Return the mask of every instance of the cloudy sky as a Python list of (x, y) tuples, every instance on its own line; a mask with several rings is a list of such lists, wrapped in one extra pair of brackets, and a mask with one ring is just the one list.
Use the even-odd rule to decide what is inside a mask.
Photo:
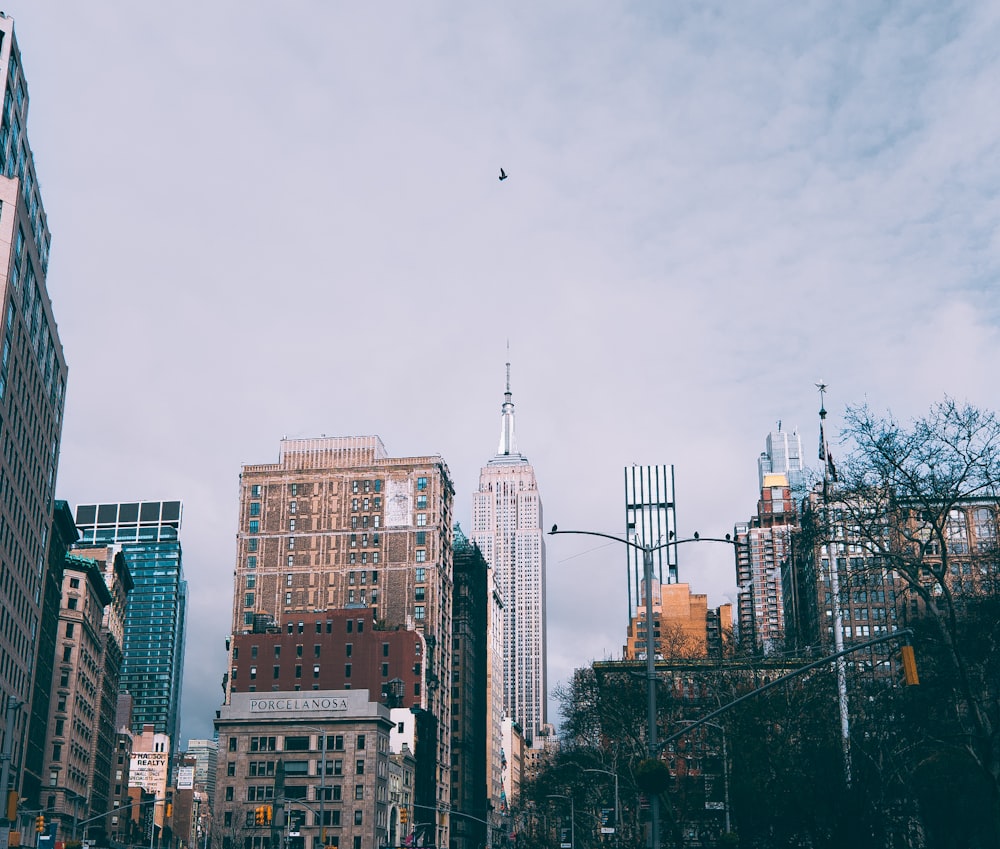
[[(230, 614), (240, 465), (276, 461), (280, 437), (379, 434), (392, 455), (440, 453), (455, 477), (457, 518), (468, 526), (479, 467), (496, 451), (508, 339), (520, 447), (536, 467), (549, 524), (619, 533), (623, 531), (623, 465), (675, 463), (680, 531), (722, 535), (756, 510), (756, 458), (776, 420), (801, 431), (807, 457), (816, 453), (816, 380), (825, 379), (834, 431), (847, 404), (867, 402), (907, 419), (946, 394), (997, 409), (998, 289), (1000, 6), (984, 2), (620, 3), (292, 3), (9, 0), (32, 97), (28, 128), (53, 237), (48, 283), (70, 371), (58, 493), (73, 505), (98, 500), (183, 499), (184, 564), (191, 594), (182, 736), (210, 736), (225, 664), (224, 637)], [(593, 659), (620, 655), (626, 625), (625, 550), (582, 537), (557, 537), (548, 542), (549, 684)], [(732, 553), (726, 545), (681, 548), (681, 577), (717, 605), (734, 593)]]

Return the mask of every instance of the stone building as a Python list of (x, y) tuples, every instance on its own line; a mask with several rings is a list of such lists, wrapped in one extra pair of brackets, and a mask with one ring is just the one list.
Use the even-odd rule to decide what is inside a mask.
[(312, 849), (325, 845), (342, 849), (379, 849), (388, 843), (390, 806), (389, 791), (390, 733), (394, 727), (388, 707), (370, 699), (367, 690), (280, 691), (263, 693), (233, 693), (215, 721), (219, 744), (213, 838), (216, 849), (280, 849), (293, 846)]
[(268, 622), (285, 634), (291, 622), (295, 631), (306, 616), (344, 609), (366, 609), (384, 628), (414, 628), (423, 638), (423, 655), (420, 661), (420, 698), (435, 723), (436, 744), (430, 777), (433, 783), (424, 825), (434, 831), (427, 842), (441, 847), (449, 844), (452, 724), (449, 682), (452, 669), (452, 480), (441, 456), (390, 458), (378, 436), (282, 440), (278, 462), (243, 466), (240, 488), (240, 510), (232, 634), (262, 629), (255, 623)]

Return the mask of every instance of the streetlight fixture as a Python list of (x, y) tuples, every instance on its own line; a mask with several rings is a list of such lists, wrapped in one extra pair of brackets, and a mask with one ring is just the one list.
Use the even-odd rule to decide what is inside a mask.
[[(655, 647), (652, 593), (653, 553), (664, 548), (690, 542), (721, 542), (736, 546), (737, 542), (726, 533), (725, 538), (701, 537), (696, 531), (691, 538), (678, 540), (673, 538), (657, 545), (643, 544), (636, 541), (600, 532), (575, 530), (559, 530), (557, 525), (553, 525), (549, 535), (568, 534), (596, 536), (618, 542), (642, 552), (643, 558), (646, 611), (646, 653), (647, 705), (647, 751), (650, 760), (658, 760), (656, 690)], [(650, 839), (649, 846), (653, 849), (659, 849), (659, 796), (654, 792), (649, 794), (651, 818)]]
[(620, 847), (621, 837), (621, 819), (619, 797), (619, 780), (617, 772), (600, 768), (585, 768), (582, 772), (589, 773), (602, 773), (613, 776), (614, 782), (614, 798), (615, 820), (615, 844)]
[(571, 849), (575, 849), (575, 810), (573, 796), (562, 794), (548, 794), (545, 798), (559, 798), (569, 800), (571, 812), (571, 824), (570, 845)]

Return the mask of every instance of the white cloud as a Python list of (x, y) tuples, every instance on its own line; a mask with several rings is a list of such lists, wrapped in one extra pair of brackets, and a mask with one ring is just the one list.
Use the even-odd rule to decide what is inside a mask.
[[(457, 480), (457, 517), (467, 521), (479, 467), (495, 450), (506, 338), (510, 339), (520, 444), (538, 469), (548, 522), (615, 532), (622, 523), (621, 467), (629, 463), (676, 462), (681, 529), (722, 534), (755, 510), (756, 458), (778, 417), (815, 441), (815, 380), (827, 379), (832, 423), (849, 401), (916, 413), (946, 392), (996, 409), (997, 246), (997, 13), (990, 5), (734, 4), (521, 4), (495, 9), (429, 4), (372, 8), (304, 2), (288, 7), (181, 3), (168, 8), (94, 1), (85, 8), (33, 1), (12, 7), (32, 95), (29, 129), (54, 238), (49, 287), (71, 371), (59, 490), (68, 500), (183, 497), (185, 564), (193, 596), (183, 733), (205, 737), (221, 693), (223, 622), (213, 612), (231, 592), (239, 465), (274, 459), (281, 435), (380, 433), (393, 454), (441, 452)], [(548, 549), (551, 683), (624, 642), (624, 555), (611, 550), (568, 560), (581, 547), (559, 538)], [(726, 547), (688, 546), (681, 574), (718, 604), (733, 585)]]

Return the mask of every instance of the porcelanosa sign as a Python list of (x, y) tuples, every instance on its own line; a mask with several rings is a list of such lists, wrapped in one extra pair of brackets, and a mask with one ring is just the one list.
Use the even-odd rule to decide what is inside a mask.
[(294, 714), (348, 710), (348, 698), (328, 697), (314, 697), (310, 698), (250, 698), (250, 713), (255, 714)]

